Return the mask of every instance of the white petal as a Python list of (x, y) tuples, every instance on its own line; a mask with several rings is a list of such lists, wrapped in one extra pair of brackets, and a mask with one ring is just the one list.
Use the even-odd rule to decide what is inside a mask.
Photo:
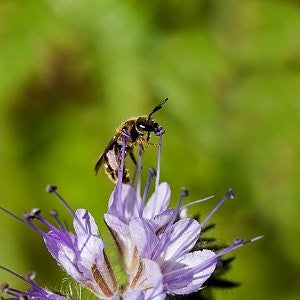
[[(73, 226), (77, 235), (79, 235), (89, 233), (93, 235), (98, 235), (98, 228), (92, 215), (85, 209), (77, 209), (75, 215), (76, 213), (77, 219), (75, 217), (73, 221)], [(78, 218), (79, 222), (77, 220)], [(80, 225), (79, 223), (80, 221)]]
[(132, 240), (130, 235), (129, 226), (122, 222), (115, 216), (109, 214), (105, 214), (104, 217), (106, 223), (112, 231), (119, 249), (121, 253), (122, 257), (127, 273), (131, 274), (131, 273), (135, 271), (138, 266), (138, 261), (136, 258), (137, 252), (134, 244)]
[[(217, 261), (211, 263), (206, 268), (199, 271), (199, 268), (197, 271), (197, 266), (206, 261), (216, 256), (214, 252), (209, 250), (204, 250), (200, 251), (196, 251), (192, 253), (185, 254), (183, 258), (178, 263), (173, 265), (173, 271), (176, 270), (180, 271), (182, 279), (169, 285), (168, 286), (168, 291), (175, 294), (189, 294), (198, 291), (202, 286), (207, 279), (211, 276), (215, 269)], [(187, 276), (185, 276), (186, 272), (190, 272), (189, 269), (193, 267), (195, 271), (191, 273)]]
[(92, 264), (94, 263), (98, 260), (102, 261), (103, 259), (104, 242), (98, 237), (96, 236), (86, 235), (82, 235), (78, 237), (78, 243), (77, 243), (80, 254), (81, 260), (83, 260)]
[(158, 241), (158, 237), (155, 234), (154, 227), (149, 220), (146, 220), (142, 218), (137, 218), (130, 221), (129, 226), (130, 234), (134, 244), (135, 244), (137, 248), (140, 255), (145, 258), (151, 258), (151, 256), (156, 246)]
[(126, 292), (123, 297), (124, 300), (145, 300), (145, 296), (144, 292), (135, 290), (131, 290), (127, 292)]
[(201, 228), (199, 223), (193, 219), (188, 218), (186, 219), (180, 220), (173, 224), (169, 231), (164, 233), (160, 235), (160, 238), (164, 239), (166, 235), (170, 241), (166, 246), (165, 250), (161, 256), (163, 260), (167, 261), (171, 259), (175, 259), (180, 256), (188, 252), (192, 249), (196, 242), (199, 236)]
[[(158, 187), (158, 192), (156, 205), (155, 202), (155, 192), (152, 194), (145, 206), (143, 217), (148, 219), (152, 219), (155, 215), (157, 215), (161, 213), (168, 208), (169, 204), (170, 198), (171, 193), (169, 184), (165, 182), (162, 182)], [(153, 215), (153, 209), (154, 203), (155, 205), (155, 210)]]
[(110, 197), (108, 205), (108, 213), (113, 215), (117, 217), (122, 221), (128, 224), (129, 220), (135, 216), (138, 216), (138, 208), (139, 210), (138, 203), (139, 203), (136, 198), (136, 192), (134, 188), (129, 184), (122, 184), (121, 195), (121, 199), (115, 198), (115, 189), (113, 192)]
[(68, 274), (76, 280), (81, 282), (83, 280), (84, 276), (76, 267), (76, 264), (73, 258), (76, 256), (74, 254), (72, 258), (72, 256), (68, 251), (69, 248), (65, 247), (65, 249), (58, 252), (58, 260), (59, 264), (63, 267)]
[(168, 224), (171, 220), (174, 214), (174, 210), (172, 209), (168, 209), (164, 211), (161, 214), (157, 215), (152, 219), (151, 220), (152, 225), (153, 223), (154, 229), (154, 230), (156, 233)]
[(155, 262), (149, 259), (142, 259), (140, 263), (140, 268), (137, 274), (130, 279), (134, 280), (129, 284), (129, 288), (133, 290), (144, 291), (144, 298), (139, 294), (135, 294), (140, 296), (142, 298), (137, 298), (135, 299), (156, 300), (164, 299), (165, 295), (163, 291), (163, 276), (160, 269), (159, 265)]

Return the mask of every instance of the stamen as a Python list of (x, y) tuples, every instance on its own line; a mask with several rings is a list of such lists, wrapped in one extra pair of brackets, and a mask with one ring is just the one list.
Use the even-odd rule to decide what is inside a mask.
[(61, 230), (65, 230), (64, 226), (60, 221), (58, 217), (59, 215), (57, 211), (53, 209), (53, 210), (50, 211), (50, 216), (54, 218), (55, 222), (57, 225)]
[(265, 236), (261, 235), (245, 241), (243, 239), (239, 238), (238, 238), (234, 240), (232, 245), (224, 249), (217, 253), (216, 252), (217, 257), (223, 256), (224, 255), (241, 247), (249, 243), (251, 243), (259, 240), (263, 238)]
[(207, 197), (202, 199), (193, 201), (186, 204), (180, 207), (180, 210), (182, 210), (190, 206), (195, 204), (204, 202), (210, 199), (214, 198), (214, 195)]
[[(185, 272), (185, 275), (188, 275), (188, 273), (192, 273), (191, 274), (202, 271), (207, 268), (212, 264), (216, 262), (216, 259), (243, 246), (249, 243), (257, 241), (262, 238), (264, 237), (262, 236), (258, 236), (246, 241), (242, 239), (236, 239), (232, 245), (222, 250), (212, 257), (198, 265), (197, 267), (191, 268)], [(176, 281), (177, 279), (176, 277), (181, 275), (182, 271), (183, 270), (174, 270), (164, 275), (169, 276), (171, 275), (172, 280), (170, 281)]]
[(37, 208), (33, 208), (30, 213), (32, 216), (34, 218), (39, 216), (41, 212), (41, 209)]
[(180, 198), (178, 202), (177, 207), (173, 215), (171, 220), (165, 230), (165, 232), (169, 232), (168, 231), (176, 220), (177, 216), (178, 218), (180, 208), (181, 206), (181, 204), (183, 200), (183, 198), (188, 196), (188, 191), (187, 189), (183, 187), (181, 190), (181, 193)]
[(26, 278), (11, 270), (1, 265), (0, 264), (0, 269), (4, 270), (15, 276), (24, 281), (30, 284), (32, 283)]
[(158, 153), (157, 168), (157, 172), (155, 184), (155, 195), (154, 202), (152, 210), (152, 215), (154, 216), (155, 214), (157, 201), (158, 195), (158, 188), (160, 177), (160, 163), (161, 157), (162, 141), (162, 137), (164, 133), (163, 129), (161, 129), (159, 136)]
[(36, 277), (36, 273), (33, 271), (29, 272), (26, 276), (26, 277), (30, 282), (34, 282), (34, 280)]
[(24, 299), (25, 295), (26, 296), (30, 294), (28, 292), (17, 289), (16, 289), (9, 287), (8, 288), (5, 292), (2, 292), (13, 296), (19, 297), (16, 299)]
[(234, 194), (231, 188), (229, 188), (225, 195), (221, 200), (213, 209), (208, 215), (201, 223), (201, 229), (207, 222), (214, 214), (222, 205), (227, 199), (234, 199)]
[(57, 188), (58, 187), (53, 185), (49, 185), (46, 187), (46, 191), (50, 193), (53, 193), (56, 197), (67, 209), (78, 223), (82, 228), (84, 231), (85, 229), (82, 223), (77, 216), (74, 211), (62, 197), (61, 195), (56, 192)]
[(260, 235), (262, 236), (258, 236), (253, 238), (248, 241), (250, 242), (255, 242), (265, 237), (263, 236), (265, 235)]
[(32, 223), (33, 218), (34, 219), (33, 215), (32, 215), (29, 213), (24, 213), (23, 216), (26, 220), (27, 221), (26, 224), (38, 233), (44, 238), (46, 237), (46, 236), (45, 232), (38, 228), (36, 225)]
[(46, 191), (46, 192), (51, 193), (55, 192), (57, 190), (57, 186), (49, 184), (48, 186), (47, 184)]
[[(118, 171), (118, 179), (116, 188), (117, 194), (118, 199), (121, 201), (122, 189), (122, 182), (124, 169), (125, 159), (125, 152), (126, 138), (130, 137), (129, 133), (124, 129), (122, 131), (123, 137), (122, 135), (122, 139), (121, 158), (121, 165)], [(123, 205), (122, 210), (125, 211), (125, 203), (123, 203)], [(117, 201), (114, 203), (118, 203)]]
[(10, 288), (8, 283), (3, 283), (1, 284), (1, 288), (0, 288), (2, 293), (4, 294), (8, 293), (6, 292), (9, 291)]
[(151, 167), (149, 170), (149, 174), (145, 189), (143, 195), (143, 197), (141, 201), (139, 215), (141, 218), (143, 215), (143, 213), (146, 199), (150, 186), (152, 178), (154, 178), (156, 176), (156, 172), (154, 168)]
[(126, 138), (127, 134), (123, 128), (122, 133), (123, 133), (122, 138), (122, 143), (121, 154), (120, 158), (121, 164), (120, 168), (118, 170), (118, 178), (116, 186), (114, 193), (114, 203), (118, 203), (118, 199), (121, 199), (121, 194), (122, 182), (124, 166), (125, 154), (125, 150)]
[(40, 215), (41, 211), (40, 209), (34, 208), (34, 210), (33, 208), (29, 214), (29, 220), (32, 221), (30, 220), (36, 219), (46, 226), (49, 229), (54, 232), (58, 232), (59, 230), (52, 224), (46, 219), (44, 218)]
[(141, 176), (142, 162), (143, 148), (141, 144), (139, 144), (139, 154), (138, 159), (137, 174), (137, 178), (136, 195), (136, 200), (139, 201), (140, 201), (141, 197)]
[(0, 207), (0, 209), (17, 220), (26, 225), (29, 226), (29, 224), (21, 218), (15, 215), (9, 211), (2, 207)]

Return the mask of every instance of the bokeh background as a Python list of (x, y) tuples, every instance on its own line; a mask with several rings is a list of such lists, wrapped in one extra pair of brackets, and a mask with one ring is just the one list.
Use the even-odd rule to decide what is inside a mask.
[[(193, 211), (205, 216), (230, 185), (237, 194), (236, 199), (225, 204), (212, 221), (219, 224), (213, 233), (220, 241), (230, 243), (236, 236), (248, 238), (265, 233), (263, 240), (235, 252), (237, 258), (226, 278), (243, 283), (238, 289), (214, 291), (215, 299), (300, 299), (299, 214), (300, 142), (299, 135), (300, 113), (300, 5), (298, 0), (247, 0), (133, 1), (101, 0), (97, 1), (81, 0), (74, 1), (60, 0), (0, 0), (0, 178), (1, 204), (19, 215), (33, 207), (40, 207), (45, 213), (53, 207), (63, 211), (61, 204), (43, 190), (47, 183), (55, 183), (73, 208), (84, 207), (92, 212), (105, 232), (102, 219), (113, 186), (102, 172), (96, 177), (93, 171), (94, 163), (120, 123), (130, 117), (146, 114), (165, 97), (171, 99), (154, 118), (166, 129), (163, 146), (162, 165), (162, 180), (168, 180), (172, 189), (172, 204), (176, 203), (182, 185), (190, 189), (189, 201), (213, 194), (217, 197), (208, 203), (194, 206)], [(38, 273), (37, 282), (58, 290), (65, 275), (51, 258), (38, 235), (1, 212), (1, 234), (0, 263), (21, 273), (34, 270)], [(156, 147), (148, 147), (145, 153), (145, 170), (156, 162)], [(8, 281), (16, 287), (24, 287), (23, 283), (1, 270), (0, 281)], [(71, 220), (67, 213), (62, 212), (62, 217)]]

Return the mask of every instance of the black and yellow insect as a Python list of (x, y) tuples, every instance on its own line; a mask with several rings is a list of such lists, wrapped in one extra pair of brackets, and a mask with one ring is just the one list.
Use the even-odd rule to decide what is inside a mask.
[[(163, 104), (169, 99), (167, 98), (154, 108), (147, 116), (143, 116), (131, 118), (121, 124), (116, 130), (115, 134), (108, 144), (106, 148), (98, 160), (95, 166), (96, 175), (97, 174), (103, 162), (106, 173), (111, 180), (116, 184), (118, 177), (118, 171), (121, 165), (121, 153), (123, 137), (124, 133), (127, 133), (128, 135), (125, 140), (126, 141), (125, 148), (125, 155), (128, 153), (135, 164), (137, 164), (136, 160), (133, 153), (134, 147), (139, 144), (141, 145), (145, 144), (149, 144), (150, 136), (151, 133), (158, 133), (163, 129), (157, 122), (152, 119), (152, 115), (157, 111), (161, 109)], [(129, 173), (128, 169), (124, 165), (123, 173), (122, 182), (127, 184), (130, 180), (129, 177)]]

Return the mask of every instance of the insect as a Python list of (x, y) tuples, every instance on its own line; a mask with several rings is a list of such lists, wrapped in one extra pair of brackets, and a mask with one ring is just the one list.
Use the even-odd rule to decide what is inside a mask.
[[(163, 129), (157, 122), (152, 119), (152, 115), (157, 111), (161, 109), (163, 104), (168, 100), (168, 97), (150, 112), (148, 116), (143, 116), (131, 118), (121, 124), (116, 130), (115, 134), (108, 144), (104, 151), (99, 158), (94, 168), (96, 173), (97, 174), (102, 164), (104, 165), (105, 171), (109, 178), (116, 184), (118, 177), (118, 171), (121, 166), (121, 156), (122, 144), (123, 136), (124, 132), (128, 133), (128, 137), (124, 140), (126, 141), (125, 148), (125, 156), (127, 152), (136, 166), (137, 164), (133, 151), (136, 145), (150, 144), (150, 136), (151, 132), (158, 133)], [(127, 184), (130, 180), (129, 177), (129, 173), (128, 169), (124, 165), (123, 171), (122, 182)]]

